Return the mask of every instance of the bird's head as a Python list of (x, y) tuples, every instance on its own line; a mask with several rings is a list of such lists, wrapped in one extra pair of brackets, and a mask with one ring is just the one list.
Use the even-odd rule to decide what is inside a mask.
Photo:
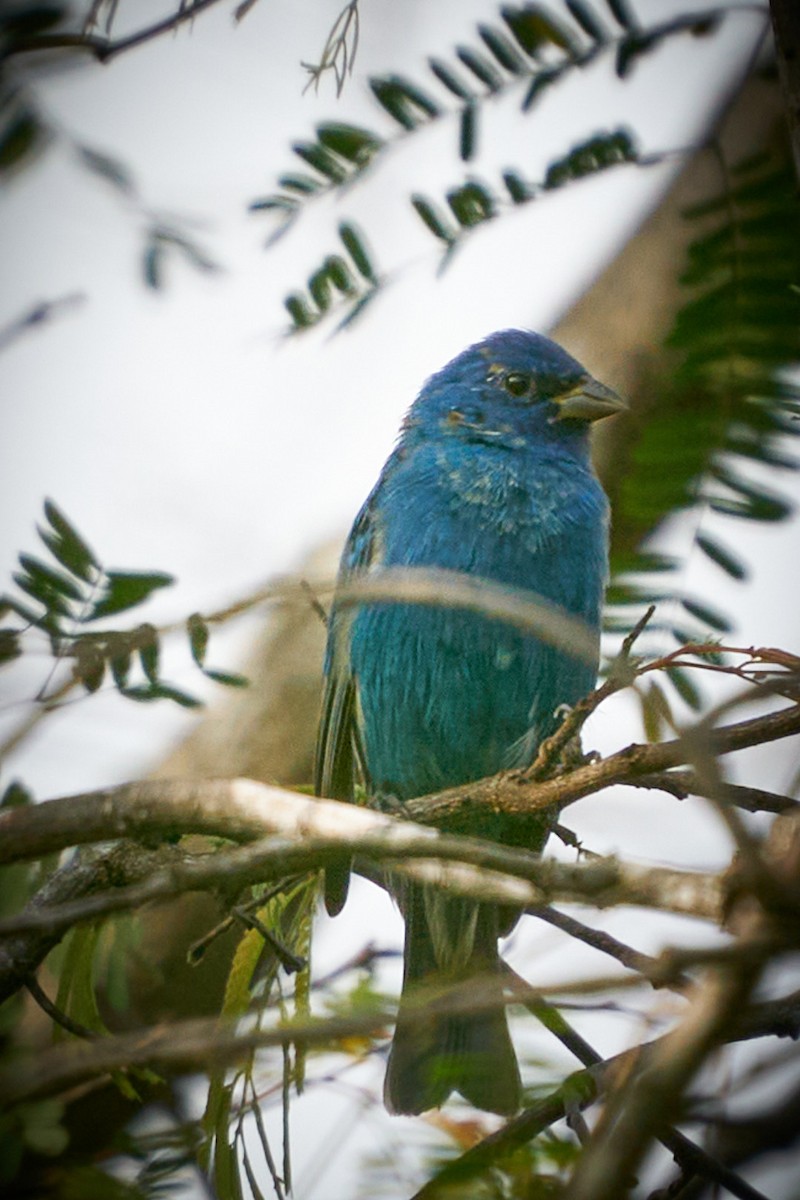
[(583, 366), (556, 343), (539, 334), (521, 330), (503, 330), (466, 349), (427, 381), (405, 420), (404, 435), (445, 436), (513, 448), (535, 445), (571, 446), (578, 452), (587, 446), (590, 423), (621, 411), (626, 407), (616, 393), (593, 378)]

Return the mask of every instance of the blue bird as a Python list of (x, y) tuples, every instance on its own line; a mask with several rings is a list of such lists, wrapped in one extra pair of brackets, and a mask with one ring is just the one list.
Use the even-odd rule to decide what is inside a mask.
[[(608, 503), (590, 463), (590, 422), (620, 411), (623, 403), (555, 342), (532, 332), (506, 329), (468, 348), (427, 381), (403, 422), (397, 445), (352, 527), (340, 565), (339, 581), (348, 583), (370, 571), (390, 567), (447, 568), (507, 586), (532, 590), (585, 622), (598, 635), (607, 568)], [(376, 602), (338, 607), (334, 596), (328, 635), (325, 688), (317, 751), (316, 788), (319, 795), (350, 800), (360, 782), (372, 798), (402, 801), (531, 763), (542, 740), (555, 729), (559, 707), (574, 704), (595, 685), (596, 666), (488, 616), (451, 608)], [(391, 1112), (415, 1114), (440, 1105), (456, 1090), (477, 1108), (507, 1114), (519, 1108), (521, 1081), (502, 1002), (502, 976), (496, 941), (512, 929), (518, 914), (396, 880), (390, 882), (405, 919), (403, 994), (386, 1075), (385, 1102)], [(475, 979), (492, 1002), (474, 1013), (446, 1013), (446, 991)], [(477, 827), (450, 829), (519, 844), (520, 826), (489, 812)], [(526, 823), (521, 840), (533, 851), (541, 850), (553, 821), (538, 813)], [(346, 897), (346, 872), (328, 873), (328, 911), (337, 912)]]

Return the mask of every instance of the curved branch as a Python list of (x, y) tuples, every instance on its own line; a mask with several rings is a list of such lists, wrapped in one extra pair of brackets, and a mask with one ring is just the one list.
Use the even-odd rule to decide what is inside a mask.
[[(424, 831), (373, 810), (327, 800), (316, 800), (251, 780), (175, 780), (132, 783), (0, 812), (0, 864), (48, 854), (70, 846), (129, 836), (173, 836), (192, 831), (248, 841), (268, 833), (293, 837), (320, 836), (343, 848), (348, 839), (388, 831), (400, 853), (407, 838), (424, 836)], [(406, 802), (405, 811), (415, 820), (436, 826), (457, 818), (461, 822), (475, 810), (524, 817), (554, 807), (560, 808), (610, 785), (632, 783), (690, 761), (698, 748), (681, 736), (666, 743), (634, 745), (548, 781), (529, 782), (522, 773), (506, 773)], [(800, 734), (800, 703), (781, 710), (716, 729), (706, 733), (707, 753), (722, 754)]]
[(194, 0), (189, 4), (180, 6), (174, 14), (115, 41), (99, 35), (84, 33), (60, 33), (40, 34), (14, 40), (5, 52), (9, 55), (58, 50), (83, 50), (102, 63), (106, 63), (121, 54), (175, 29), (214, 5), (219, 0)]

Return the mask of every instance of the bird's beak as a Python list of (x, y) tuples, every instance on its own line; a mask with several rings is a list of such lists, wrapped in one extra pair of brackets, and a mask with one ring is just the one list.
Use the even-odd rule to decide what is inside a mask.
[(591, 422), (625, 411), (628, 405), (610, 388), (591, 377), (587, 377), (570, 390), (554, 398), (559, 411), (554, 419), (559, 420), (578, 420)]

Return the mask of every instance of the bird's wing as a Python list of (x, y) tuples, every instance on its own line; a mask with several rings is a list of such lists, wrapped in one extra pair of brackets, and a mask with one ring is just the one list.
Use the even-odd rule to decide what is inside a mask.
[[(325, 668), (326, 679), (316, 752), (315, 789), (317, 796), (352, 801), (356, 782), (369, 786), (360, 728), (358, 682), (352, 671), (350, 648), (350, 636), (355, 613), (354, 608), (337, 609), (335, 597), (330, 616)], [(338, 577), (342, 582), (364, 573), (379, 557), (381, 547), (372, 494), (358, 514), (345, 547)], [(349, 868), (347, 864), (331, 865), (325, 870), (325, 904), (330, 915), (336, 915), (345, 903), (349, 881)]]
[[(336, 799), (352, 800), (355, 782), (359, 781), (368, 786), (359, 721), (358, 683), (352, 672), (350, 653), (350, 632), (355, 613), (353, 608), (337, 609), (335, 598), (330, 617), (325, 669), (326, 679), (316, 752), (315, 790), (318, 795)], [(373, 492), (357, 516), (346, 544), (341, 563), (339, 578), (341, 582), (358, 577), (378, 561), (380, 553), (380, 539)]]

